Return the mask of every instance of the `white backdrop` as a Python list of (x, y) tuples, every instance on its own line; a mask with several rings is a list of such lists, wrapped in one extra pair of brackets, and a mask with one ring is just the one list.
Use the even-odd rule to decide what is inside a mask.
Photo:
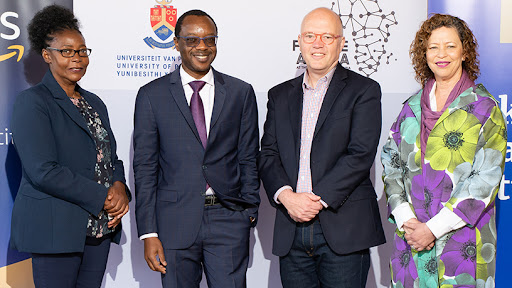
[[(427, 0), (321, 0), (239, 1), (175, 0), (168, 4), (177, 9), (178, 16), (191, 9), (201, 9), (211, 15), (217, 23), (219, 35), (218, 54), (213, 66), (219, 71), (232, 75), (252, 84), (256, 92), (258, 102), (260, 131), (264, 122), (266, 110), (267, 91), (273, 86), (298, 75), (305, 66), (299, 60), (300, 53), (294, 42), (300, 30), (300, 22), (305, 14), (316, 7), (327, 7), (340, 12), (345, 25), (346, 46), (340, 58), (344, 66), (378, 81), (382, 86), (383, 126), (380, 147), (387, 136), (387, 132), (399, 111), (402, 102), (421, 87), (414, 81), (408, 53), (409, 46), (420, 24), (427, 16)], [(124, 162), (129, 186), (134, 192), (132, 163), (132, 139), (134, 102), (138, 88), (156, 77), (172, 70), (181, 62), (175, 49), (150, 48), (143, 39), (149, 36), (160, 42), (169, 42), (172, 38), (161, 41), (150, 26), (150, 8), (159, 5), (155, 0), (129, 0), (122, 2), (98, 0), (74, 0), (74, 10), (81, 23), (87, 46), (93, 49), (87, 74), (81, 82), (82, 87), (99, 95), (107, 105), (113, 130), (117, 139), (119, 156)], [(124, 231), (120, 247), (113, 244), (103, 287), (160, 287), (160, 278), (158, 274), (149, 270), (143, 258), (143, 243), (137, 239), (133, 203), (129, 214), (123, 218)], [(251, 256), (248, 273), (248, 288), (280, 287), (278, 260), (271, 252), (274, 211), (261, 190), (262, 203), (260, 208), (258, 225), (251, 233)], [(388, 243), (371, 249), (372, 266), (367, 287), (387, 287), (390, 282), (388, 263), (391, 254), (393, 226), (386, 221), (386, 207), (381, 176), (380, 149), (372, 173), (372, 179), (378, 195), (382, 219)]]

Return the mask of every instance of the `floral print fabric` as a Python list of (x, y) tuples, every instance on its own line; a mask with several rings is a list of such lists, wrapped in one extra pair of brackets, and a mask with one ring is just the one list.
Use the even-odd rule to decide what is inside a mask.
[(459, 95), (439, 119), (432, 130), (427, 142), (424, 159), (421, 159), (420, 143), (421, 97), (422, 91), (408, 99), (392, 127), (387, 141), (381, 155), (384, 168), (383, 177), (388, 204), (389, 221), (395, 223), (391, 212), (401, 204), (407, 203), (420, 222), (426, 222), (434, 217), (446, 206), (468, 224), (464, 227), (450, 232), (437, 239), (432, 250), (419, 252), (411, 248), (404, 239), (404, 232), (396, 229), (394, 250), (391, 261), (392, 287), (417, 287), (421, 288), (440, 287), (494, 287), (495, 262), (496, 250), (495, 199), (503, 173), (507, 136), (504, 119), (494, 99), (481, 84), (474, 88), (470, 88)]
[[(72, 102), (77, 108), (84, 119), (95, 143), (97, 155), (96, 156), (96, 162), (94, 172), (94, 180), (108, 188), (112, 185), (113, 177), (113, 170), (109, 136), (100, 119), (99, 115), (89, 103), (82, 97), (78, 99), (70, 98)], [(109, 233), (114, 232), (116, 228), (112, 229), (108, 228), (109, 217), (106, 211), (102, 210), (99, 215), (89, 215), (89, 218), (87, 228), (87, 236), (98, 238), (100, 238)]]

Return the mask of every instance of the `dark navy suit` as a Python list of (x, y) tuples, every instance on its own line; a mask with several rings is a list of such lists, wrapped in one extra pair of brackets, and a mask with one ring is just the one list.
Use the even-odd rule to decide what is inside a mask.
[[(249, 216), (256, 218), (259, 201), (259, 181), (256, 161), (259, 145), (257, 109), (254, 91), (250, 85), (237, 79), (213, 70), (215, 89), (213, 110), (206, 149), (203, 147), (185, 96), (180, 76), (180, 68), (170, 74), (151, 82), (140, 89), (136, 101), (134, 139), (134, 168), (136, 192), (136, 216), (139, 236), (149, 233), (157, 233), (165, 250), (172, 249), (188, 249), (198, 237), (205, 211), (205, 194), (207, 181), (221, 202), (221, 206), (230, 212), (232, 225), (222, 232), (226, 240), (232, 235), (244, 233), (248, 239), (248, 229), (240, 229), (240, 221), (245, 227), (250, 228)], [(242, 257), (248, 257), (248, 247), (244, 247)], [(217, 241), (222, 244), (222, 236)]]
[[(58, 288), (81, 286), (92, 287), (100, 287), (104, 273), (111, 241), (119, 243), (121, 235), (120, 226), (114, 233), (102, 238), (86, 237), (89, 214), (98, 215), (103, 208), (108, 190), (105, 186), (96, 182), (94, 173), (97, 159), (96, 144), (83, 117), (48, 70), (41, 83), (20, 93), (15, 102), (11, 125), (15, 147), (18, 152), (23, 167), (21, 183), (15, 201), (12, 214), (11, 245), (19, 251), (32, 253), (33, 274), (36, 286)], [(115, 140), (110, 127), (106, 106), (97, 96), (77, 86), (77, 90), (99, 115), (101, 121), (110, 138), (111, 160), (113, 167), (113, 182), (120, 181), (125, 183), (123, 163), (117, 157)], [(126, 189), (129, 199), (131, 193)]]
[[(82, 116), (48, 70), (41, 83), (20, 93), (14, 105), (11, 127), (15, 146), (21, 160), (23, 171), (20, 187), (13, 208), (11, 235), (11, 243), (18, 251), (34, 253), (58, 253), (83, 252), (86, 237), (86, 230), (89, 214), (98, 215), (103, 208), (108, 189), (94, 180), (94, 170), (97, 158), (95, 142)], [(78, 91), (98, 113), (104, 127), (109, 134), (114, 172), (113, 181), (125, 182), (123, 162), (117, 158), (115, 140), (110, 127), (106, 106), (97, 96), (79, 87)], [(121, 234), (119, 228), (114, 237), (114, 241), (118, 244)]]

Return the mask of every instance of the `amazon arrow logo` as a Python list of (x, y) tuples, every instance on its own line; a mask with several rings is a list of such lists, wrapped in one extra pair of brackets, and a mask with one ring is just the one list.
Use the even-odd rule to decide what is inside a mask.
[(16, 55), (17, 52), (18, 54), (17, 61), (18, 63), (21, 59), (24, 53), (24, 46), (20, 45), (12, 45), (7, 48), (13, 50), (18, 50), (6, 54), (0, 55), (0, 62), (1, 62), (10, 58)]

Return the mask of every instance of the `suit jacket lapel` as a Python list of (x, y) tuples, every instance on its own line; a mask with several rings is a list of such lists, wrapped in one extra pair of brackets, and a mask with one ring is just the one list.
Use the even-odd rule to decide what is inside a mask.
[(213, 128), (217, 122), (221, 114), (227, 95), (225, 84), (224, 80), (221, 74), (215, 70), (213, 70), (215, 86), (214, 102), (212, 114), (210, 124), (210, 133), (215, 130)]
[(79, 112), (75, 105), (71, 102), (69, 98), (64, 91), (57, 82), (49, 70), (44, 77), (42, 81), (47, 88), (48, 88), (55, 99), (56, 102), (72, 120), (88, 134), (92, 137), (92, 136), (82, 116)]
[(338, 64), (331, 80), (330, 84), (323, 101), (318, 118), (315, 128), (314, 137), (318, 134), (318, 132), (325, 121), (334, 103), (338, 97), (341, 93), (346, 84), (345, 78), (347, 78), (347, 71), (339, 64)]
[(302, 75), (294, 79), (291, 83), (292, 87), (289, 92), (287, 101), (290, 115), (290, 123), (292, 132), (294, 137), (295, 149), (297, 173), (298, 173), (299, 162), (300, 154), (301, 132), (302, 121), (303, 99), (303, 91), (302, 87), (303, 75)]
[(181, 80), (180, 74), (180, 70), (179, 68), (170, 74), (170, 91), (173, 98), (178, 107), (189, 126), (199, 143), (202, 143), (200, 138), (194, 121), (190, 109), (190, 107), (187, 102)]

